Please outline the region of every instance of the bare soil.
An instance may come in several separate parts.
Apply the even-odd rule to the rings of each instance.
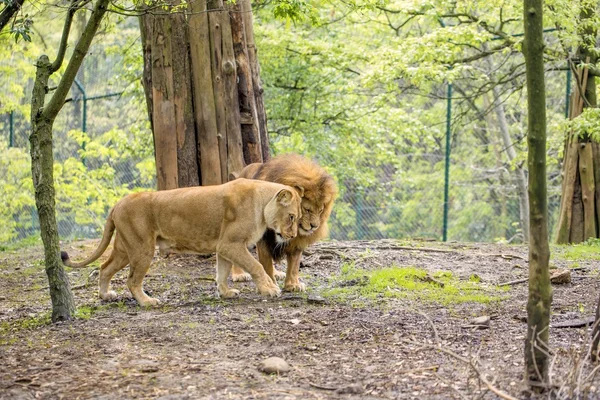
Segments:
[[[413,266],[432,271],[451,271],[457,278],[467,280],[475,273],[485,286],[527,277],[527,249],[523,246],[477,244],[406,242],[402,248],[392,241],[363,242],[324,242],[311,248],[305,257],[301,271],[308,294],[285,294],[278,298],[264,298],[256,293],[253,283],[235,283],[242,296],[231,300],[219,300],[214,281],[214,258],[191,256],[156,257],[144,284],[147,291],[162,301],[160,308],[142,309],[129,297],[125,282],[127,269],[113,278],[113,286],[122,297],[121,302],[105,303],[97,299],[94,268],[69,271],[80,318],[67,323],[49,324],[50,303],[40,247],[0,253],[0,399],[138,399],[313,399],[420,399],[501,398],[505,393],[518,398],[530,397],[522,380],[526,311],[527,283],[511,285],[502,301],[487,304],[471,303],[442,306],[433,302],[383,298],[358,302],[322,296],[345,262],[353,261],[358,268],[372,269],[384,266]],[[565,398],[600,398],[600,378],[590,374],[593,367],[583,361],[588,346],[590,328],[551,328],[553,396]],[[572,271],[572,283],[554,286],[552,324],[593,316],[598,295],[598,261],[579,261]],[[269,376],[256,369],[261,361],[272,356],[282,357],[293,367],[289,373]],[[90,253],[98,241],[86,241],[63,245],[75,261]],[[470,326],[472,318],[486,315],[492,317],[488,330]],[[562,259],[558,248],[551,264],[560,268],[574,267],[572,262]]]

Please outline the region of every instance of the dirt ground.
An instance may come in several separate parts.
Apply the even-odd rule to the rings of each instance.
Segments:
[[[238,299],[222,300],[217,297],[214,276],[214,258],[195,256],[171,256],[166,259],[155,258],[144,288],[163,303],[155,309],[141,309],[128,295],[125,283],[126,269],[113,279],[113,285],[122,298],[118,303],[102,303],[97,297],[95,268],[69,271],[80,318],[68,323],[49,324],[50,304],[40,246],[0,253],[0,399],[136,399],[140,398],[179,399],[423,399],[502,398],[494,389],[518,398],[530,397],[522,381],[527,283],[515,284],[501,293],[502,301],[442,305],[413,298],[340,298],[326,294],[331,287],[342,283],[335,279],[346,262],[366,271],[387,266],[414,266],[431,272],[450,271],[458,280],[480,279],[480,285],[493,288],[499,283],[527,277],[527,247],[484,244],[376,241],[324,242],[311,248],[300,271],[309,291],[305,294],[287,294],[269,300],[256,294],[253,283],[234,283],[242,292]],[[572,270],[573,280],[569,284],[555,285],[550,335],[553,360],[551,371],[554,398],[600,398],[600,379],[584,359],[589,340],[589,327],[557,328],[558,323],[593,316],[598,295],[598,260],[570,260],[560,255],[566,248],[555,248],[551,265]],[[258,370],[259,362],[271,356],[283,357],[291,366],[291,372],[279,375],[266,375]],[[91,252],[97,241],[64,244],[74,261]],[[488,330],[475,328],[469,320],[482,316],[492,317]]]

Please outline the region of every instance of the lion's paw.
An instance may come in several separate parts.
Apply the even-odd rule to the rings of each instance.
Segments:
[[[219,291],[219,296],[223,298],[234,298],[238,296],[239,296],[240,291],[235,289],[227,289],[226,291],[220,292]]]
[[[247,282],[252,280],[252,276],[248,273],[245,272],[241,273],[232,273],[231,277],[233,282]]]
[[[268,285],[258,287],[258,290],[261,295],[263,295],[271,297],[276,297],[281,295],[281,289],[275,284],[271,282],[271,284],[266,284]]]
[[[111,290],[104,293],[100,293],[99,296],[103,301],[105,301],[109,302],[117,300],[118,296],[116,292],[112,290]]]
[[[142,307],[152,307],[160,305],[160,300],[157,300],[159,299],[149,297],[149,298],[142,301],[138,301]]]
[[[275,269],[274,271],[274,275],[276,280],[284,280],[286,276],[286,273],[282,271]]]
[[[306,286],[304,283],[300,282],[297,282],[293,283],[286,283],[284,287],[284,291],[289,292],[302,292],[306,291]]]

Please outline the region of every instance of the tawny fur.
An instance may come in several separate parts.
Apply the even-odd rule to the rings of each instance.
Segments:
[[[142,305],[156,305],[159,301],[148,296],[142,289],[142,281],[150,266],[157,243],[162,253],[194,253],[198,254],[217,253],[217,285],[220,296],[235,297],[239,292],[227,286],[227,278],[233,263],[240,266],[250,274],[261,294],[273,296],[280,293],[279,287],[274,284],[261,265],[248,251],[248,247],[260,240],[266,229],[272,229],[288,241],[297,235],[297,220],[301,212],[300,198],[296,190],[284,185],[245,179],[237,179],[222,185],[209,186],[130,194],[119,201],[109,213],[101,243],[91,256],[79,263],[71,262],[67,254],[62,252],[63,263],[68,266],[80,268],[98,259],[107,248],[114,231],[116,231],[114,246],[110,257],[101,267],[99,277],[99,296],[106,301],[116,299],[116,293],[110,290],[110,281],[114,274],[129,264],[130,270],[127,284],[135,299]]]
[[[306,288],[298,279],[300,261],[302,252],[310,245],[324,238],[328,233],[328,227],[327,222],[332,210],[333,204],[337,194],[337,188],[333,179],[324,169],[314,162],[297,154],[286,154],[274,158],[263,164],[257,163],[249,165],[238,175],[243,178],[249,178],[275,182],[296,188],[302,197],[303,214],[300,220],[298,236],[286,243],[284,252],[287,257],[287,271],[284,290],[293,291],[302,291]],[[263,241],[257,245],[260,261],[269,276],[274,279],[276,272],[273,267],[273,253]],[[234,273],[238,279],[243,272],[234,268]]]

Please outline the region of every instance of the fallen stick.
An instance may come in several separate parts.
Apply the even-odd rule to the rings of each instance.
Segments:
[[[496,286],[507,286],[514,285],[526,282],[530,279],[528,278],[524,278],[516,280],[500,283]]]
[[[571,320],[552,324],[549,326],[552,328],[575,328],[587,326],[593,324],[595,320],[595,317],[587,317],[589,318]]]
[[[308,381],[308,384],[312,387],[323,390],[332,391],[334,391],[338,389],[339,388],[333,387],[324,386]]]

